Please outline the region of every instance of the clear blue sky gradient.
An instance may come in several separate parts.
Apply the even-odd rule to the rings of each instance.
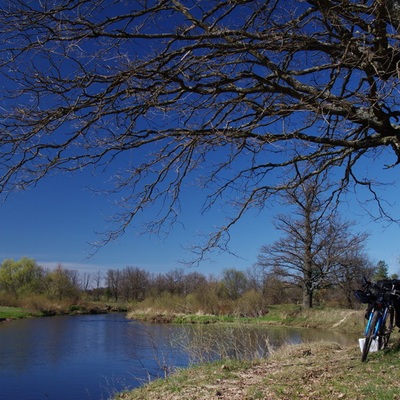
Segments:
[[[87,173],[75,176],[60,175],[46,179],[30,190],[13,194],[0,207],[0,261],[7,259],[19,259],[25,256],[35,259],[40,265],[52,268],[61,263],[65,268],[74,269],[83,272],[103,271],[131,266],[142,268],[154,273],[163,273],[183,266],[179,260],[192,258],[187,246],[201,243],[203,239],[201,235],[210,232],[214,227],[223,223],[222,215],[224,210],[218,207],[203,216],[199,210],[200,200],[197,192],[188,186],[179,225],[175,225],[167,237],[140,235],[140,220],[136,227],[132,226],[123,237],[99,250],[96,254],[90,256],[93,250],[90,244],[98,239],[96,232],[104,232],[107,228],[106,219],[115,209],[107,197],[98,195],[85,188],[93,180]],[[233,228],[231,238],[231,248],[239,257],[235,257],[226,253],[214,253],[211,260],[204,261],[197,270],[205,274],[217,275],[226,268],[235,268],[244,270],[255,263],[261,246],[275,241],[279,236],[273,225],[273,216],[285,210],[273,205],[260,214],[250,213]],[[370,235],[366,249],[372,261],[386,260],[392,274],[400,272],[398,259],[400,255],[399,240],[399,226],[395,224],[388,225],[383,221],[374,222],[362,209],[361,205],[352,198],[342,204],[342,214],[344,218],[357,221],[359,231],[368,231]],[[382,196],[390,203],[386,208],[396,216],[400,214],[398,210],[400,191],[399,185],[395,182],[382,188]],[[388,181],[396,177],[397,169],[385,170],[369,165]],[[374,206],[367,204],[367,208]]]
[[[221,222],[221,209],[202,215],[199,210],[199,198],[189,198],[193,188],[188,188],[180,220],[165,237],[141,235],[140,221],[129,229],[125,235],[118,240],[103,247],[92,256],[93,248],[90,243],[98,240],[97,232],[104,232],[107,228],[107,217],[115,210],[107,197],[98,195],[87,189],[84,185],[90,185],[90,179],[83,177],[71,177],[60,175],[43,181],[36,187],[26,191],[15,193],[0,206],[0,217],[2,228],[0,232],[0,261],[8,258],[17,259],[26,256],[34,259],[42,266],[53,267],[60,263],[65,267],[87,272],[136,266],[157,273],[183,267],[181,260],[187,260],[193,257],[188,247],[201,243],[204,239],[202,235],[207,233]],[[231,248],[241,257],[216,253],[212,255],[212,260],[205,261],[197,270],[206,274],[217,274],[225,268],[245,269],[256,261],[258,249],[276,235],[271,227],[271,215],[267,213],[256,216],[250,216],[241,222],[232,230]]]
[[[216,226],[223,224],[224,207],[219,205],[204,216],[199,212],[203,199],[199,198],[201,191],[188,186],[184,194],[183,209],[180,219],[181,224],[176,224],[168,236],[163,238],[138,235],[141,230],[139,219],[119,240],[106,246],[89,258],[93,249],[89,243],[97,240],[96,232],[102,232],[107,229],[106,218],[116,211],[108,198],[96,195],[85,187],[92,184],[94,180],[89,171],[75,176],[60,175],[45,179],[32,189],[12,194],[5,203],[0,203],[0,263],[5,259],[19,259],[26,256],[35,259],[41,266],[54,267],[60,262],[64,267],[84,272],[103,271],[134,266],[156,273],[163,273],[182,266],[179,260],[192,258],[187,246],[201,243],[204,239],[200,234],[207,234]],[[286,211],[273,202],[261,214],[249,213],[231,231],[231,248],[239,257],[216,252],[198,267],[198,272],[217,275],[226,268],[246,269],[255,263],[261,246],[275,241],[280,237],[273,224],[273,216]],[[359,230],[371,233],[366,248],[372,262],[386,261],[392,273],[400,273],[399,259],[400,253],[399,239],[400,227],[395,224],[389,226],[382,220],[375,222],[362,209],[362,205],[349,195],[347,203],[343,202],[341,211],[344,218],[357,221]],[[359,167],[361,174],[394,182],[382,188],[382,197],[388,201],[387,210],[396,218],[400,218],[400,186],[398,180],[400,166],[387,170],[372,160],[366,160]],[[106,174],[97,179],[107,181],[111,176]],[[152,215],[145,212],[143,216],[151,219]],[[375,205],[363,204],[368,209]],[[119,13],[120,9],[113,7],[114,12]],[[388,164],[397,161],[389,158]]]

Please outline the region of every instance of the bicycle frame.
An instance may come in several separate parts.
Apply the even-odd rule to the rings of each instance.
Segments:
[[[370,282],[366,280],[363,291],[355,291],[355,295],[362,303],[366,303],[370,305],[368,310],[367,321],[364,332],[365,339],[359,343],[362,353],[361,361],[366,361],[372,344],[374,343],[373,347],[375,350],[380,350],[386,347],[389,341],[390,335],[393,330],[394,316],[394,298],[399,296],[394,284],[390,284],[390,288]]]
[[[380,308],[372,308],[365,329],[364,334],[366,337],[368,333],[370,328],[373,317],[374,310],[375,311],[379,311],[380,315],[379,319],[375,325],[373,335],[373,339],[375,340],[379,333],[381,326],[384,326],[388,313],[389,309],[389,305],[385,305],[383,310],[382,312],[382,307]]]

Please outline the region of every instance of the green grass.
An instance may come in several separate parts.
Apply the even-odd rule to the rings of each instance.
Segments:
[[[0,307],[0,318],[3,319],[3,318],[8,319],[17,319],[26,318],[32,316],[32,314],[28,311],[18,307]]]

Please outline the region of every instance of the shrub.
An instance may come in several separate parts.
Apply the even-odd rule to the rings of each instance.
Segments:
[[[147,298],[141,302],[135,303],[130,305],[130,309],[136,312],[151,309],[152,313],[167,314],[176,314],[183,313],[187,312],[187,307],[186,300],[183,296],[174,295],[168,292],[163,292],[162,294],[156,297],[151,297]]]
[[[48,299],[45,295],[32,295],[22,298],[19,302],[20,306],[28,310],[33,313],[40,313],[47,314],[51,312],[49,311],[54,311],[54,305],[52,301]]]
[[[20,304],[19,303],[16,297],[13,295],[9,293],[6,293],[2,291],[1,293],[0,291],[0,306],[12,307],[16,307]]]
[[[243,296],[238,300],[237,305],[236,314],[241,316],[248,317],[258,317],[266,315],[268,311],[265,300],[262,293],[256,291],[252,289],[243,294]]]

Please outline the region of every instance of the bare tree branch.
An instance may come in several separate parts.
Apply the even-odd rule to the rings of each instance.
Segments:
[[[298,186],[308,178],[297,173],[305,165],[314,164],[313,176],[329,171],[340,175],[332,200],[354,185],[366,187],[378,204],[382,215],[386,215],[372,181],[357,169],[361,160],[393,157],[388,168],[395,168],[400,161],[400,140],[398,87],[400,58],[398,26],[400,19],[398,0],[341,1],[337,0],[286,1],[280,0],[213,1],[143,0],[124,2],[113,0],[41,1],[3,1],[0,13],[0,67],[2,94],[0,105],[0,193],[30,187],[49,174],[92,168],[96,171],[115,175],[113,193],[123,206],[112,228],[102,239],[107,242],[121,235],[143,209],[155,206],[157,216],[145,229],[155,233],[179,218],[181,193],[189,182],[204,185],[204,211],[223,200],[232,210],[225,224],[217,230],[201,251],[225,245],[231,227],[250,208],[262,208],[277,192]]]

